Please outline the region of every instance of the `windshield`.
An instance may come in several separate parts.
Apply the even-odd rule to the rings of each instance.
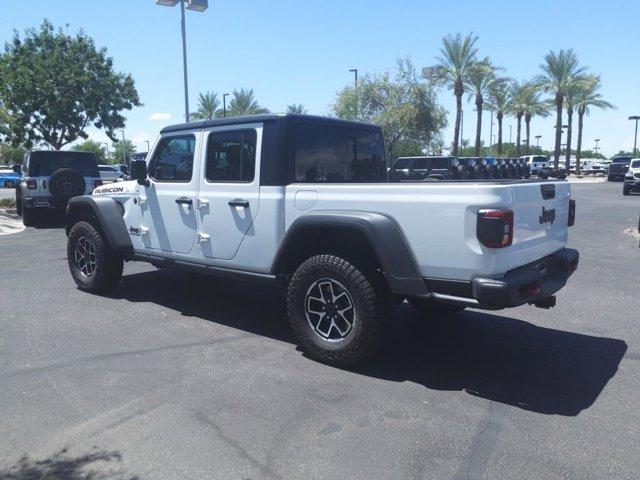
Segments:
[[[62,168],[70,168],[75,170],[83,176],[95,177],[99,176],[95,154],[87,152],[46,151],[30,152],[28,163],[28,172],[30,176],[50,176],[56,171]]]
[[[632,159],[629,157],[617,157],[612,160],[612,163],[630,163],[628,162]]]
[[[635,161],[631,162],[630,168],[640,168],[640,160],[633,160]]]

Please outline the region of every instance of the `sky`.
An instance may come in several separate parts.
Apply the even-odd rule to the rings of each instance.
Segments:
[[[348,69],[357,68],[360,75],[394,70],[397,56],[409,56],[418,68],[435,64],[444,34],[476,32],[480,57],[488,56],[511,77],[521,80],[535,77],[546,52],[571,47],[590,72],[602,75],[602,95],[618,109],[605,111],[593,110],[585,120],[583,148],[592,148],[597,137],[605,155],[633,149],[634,126],[627,116],[640,114],[640,66],[638,32],[640,21],[639,0],[610,0],[606,2],[589,0],[536,1],[460,0],[452,2],[409,0],[209,0],[209,9],[203,13],[186,11],[190,111],[195,111],[198,92],[215,91],[219,96],[236,88],[253,88],[259,102],[274,112],[283,112],[290,103],[303,103],[310,114],[328,114],[337,92],[354,78]],[[12,37],[14,28],[22,33],[28,27],[38,26],[44,18],[72,33],[82,29],[101,47],[106,47],[118,71],[132,73],[143,105],[127,113],[125,136],[133,141],[139,151],[146,151],[146,140],[153,140],[162,126],[184,121],[184,104],[179,7],[156,6],[156,0],[0,0],[0,46]],[[531,136],[542,135],[541,147],[552,149],[554,118],[533,118]],[[441,88],[437,97],[448,113],[448,125],[442,136],[450,144],[456,104],[451,91]],[[464,98],[464,137],[473,143],[475,128],[475,107]],[[483,115],[483,140],[488,144],[490,126],[489,113]],[[509,141],[509,125],[513,125],[513,138],[515,142],[515,118],[505,119],[505,141]],[[89,135],[99,141],[108,141],[105,133],[92,129]]]

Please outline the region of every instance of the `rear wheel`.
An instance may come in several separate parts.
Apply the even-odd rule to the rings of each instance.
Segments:
[[[16,187],[16,210],[18,215],[21,216],[22,214],[22,203],[21,192],[19,187]]]
[[[21,209],[22,211],[22,216],[23,224],[26,226],[32,226],[35,224],[36,220],[37,214],[36,210],[32,207],[29,207],[25,206]]]
[[[106,241],[98,230],[88,222],[80,221],[73,226],[70,231],[67,246],[67,257],[70,271],[74,280],[80,289],[88,292],[95,293],[106,291],[114,287],[122,277],[123,265],[123,259],[120,253],[111,249]]]
[[[387,292],[375,279],[368,276],[347,260],[333,255],[319,255],[310,258],[301,264],[295,272],[290,282],[287,297],[289,321],[303,351],[311,357],[321,362],[337,366],[346,366],[361,362],[371,356],[377,349],[381,341],[383,319],[387,311],[386,306]]]

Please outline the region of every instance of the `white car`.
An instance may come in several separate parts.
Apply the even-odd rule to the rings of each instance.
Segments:
[[[218,119],[164,128],[147,160],[133,160],[130,165],[131,180],[99,187],[91,195],[72,199],[66,216],[67,254],[71,275],[81,290],[98,293],[116,285],[123,273],[123,261],[137,260],[163,266],[287,288],[288,317],[302,349],[312,357],[334,365],[349,365],[367,358],[381,342],[382,326],[394,303],[404,299],[435,316],[469,307],[492,310],[529,304],[548,309],[555,304],[555,294],[578,267],[578,251],[566,247],[569,227],[574,223],[575,209],[568,182],[477,179],[388,183],[382,131],[377,126],[325,117],[269,114]],[[254,286],[248,286],[246,301],[253,301]]]
[[[99,165],[98,168],[100,176],[103,182],[113,182],[121,180],[123,178],[124,174],[118,167],[110,165]]]
[[[527,156],[523,156],[519,158],[526,160],[525,161],[529,166],[531,174],[538,174],[538,170],[543,169],[547,169],[551,168],[551,164],[548,156],[540,155],[529,155]]]

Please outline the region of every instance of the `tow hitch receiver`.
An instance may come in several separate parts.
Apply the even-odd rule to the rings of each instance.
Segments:
[[[532,303],[535,307],[547,309],[554,307],[556,304],[556,297],[557,296],[553,295],[536,301]]]

